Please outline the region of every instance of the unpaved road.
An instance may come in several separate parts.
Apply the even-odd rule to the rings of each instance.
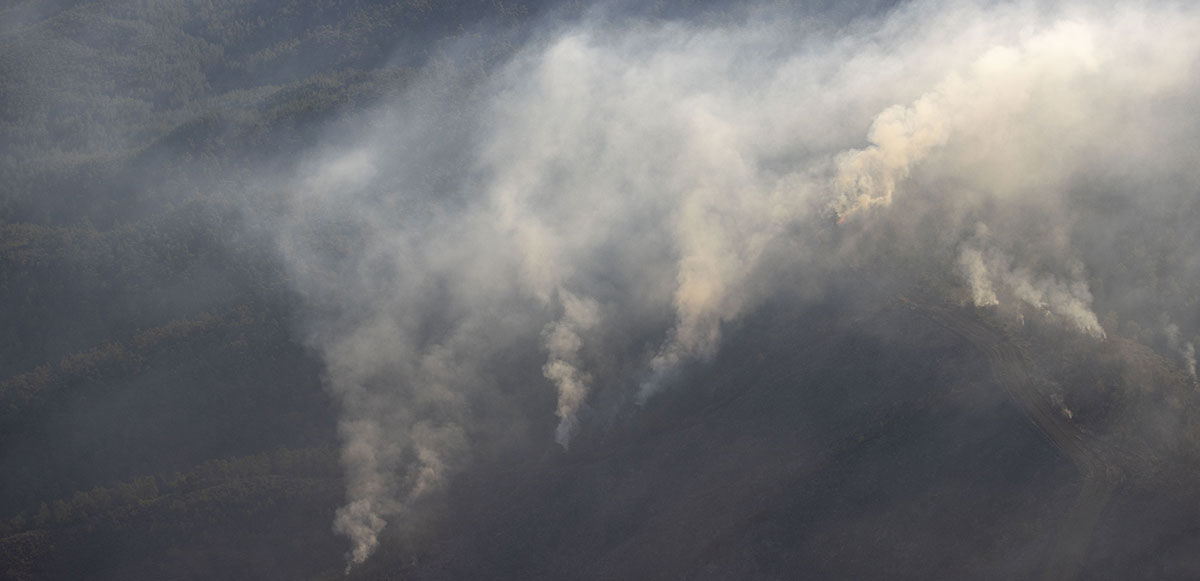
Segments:
[[[1083,486],[1074,504],[1061,526],[1056,543],[1043,572],[1043,578],[1049,580],[1074,579],[1084,558],[1095,526],[1110,497],[1122,480],[1120,469],[1105,460],[1103,444],[1075,425],[1056,408],[1047,397],[1036,389],[1026,373],[1028,362],[1022,350],[1002,333],[975,317],[949,308],[921,303],[901,296],[900,301],[914,311],[946,329],[988,356],[992,377],[1021,408],[1029,419],[1057,450],[1079,470],[1083,480]]]

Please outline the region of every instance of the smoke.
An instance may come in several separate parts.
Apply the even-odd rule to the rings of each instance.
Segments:
[[[996,289],[1000,288],[1005,295],[1046,312],[1056,315],[1069,322],[1080,332],[1096,338],[1104,338],[1106,334],[1091,308],[1092,296],[1082,275],[1082,267],[1076,262],[1068,283],[1050,274],[1037,275],[1030,267],[1013,266],[1013,259],[1001,251],[986,246],[989,230],[984,224],[978,224],[975,238],[962,246],[958,262],[960,272],[967,280],[976,306],[993,306],[1001,304]]]
[[[1186,342],[1181,349],[1181,353],[1185,361],[1187,368],[1194,381],[1197,378],[1197,373],[1195,348],[1193,342]]]
[[[437,128],[408,123],[402,128],[385,112],[376,112],[373,129],[363,131],[353,145],[318,150],[305,160],[295,179],[279,242],[309,312],[308,342],[322,353],[326,366],[326,382],[341,406],[342,460],[346,470],[347,504],[337,512],[334,529],[352,540],[349,564],[361,564],[377,548],[381,532],[388,523],[410,519],[413,507],[437,492],[443,483],[469,456],[471,433],[482,422],[474,408],[503,409],[480,396],[495,384],[486,370],[490,359],[505,348],[500,339],[528,336],[530,323],[504,314],[504,300],[482,301],[480,295],[493,291],[504,294],[498,285],[506,278],[491,269],[504,267],[476,261],[495,257],[471,255],[477,244],[454,246],[455,241],[466,240],[471,226],[460,219],[440,220],[422,200],[429,192],[397,180],[397,167],[405,177],[428,182],[437,176],[416,171],[421,159],[395,163],[402,150]],[[489,287],[481,287],[473,277],[486,277]],[[496,308],[493,312],[476,309],[485,303]]]
[[[1083,104],[1077,102],[1084,96],[1064,91],[1064,87],[1098,73],[1107,55],[1101,52],[1094,28],[1075,21],[1058,22],[1013,44],[989,47],[962,71],[952,71],[931,90],[907,105],[891,105],[873,120],[867,137],[871,146],[837,155],[833,207],[842,219],[873,207],[890,205],[899,183],[909,177],[913,167],[953,140],[982,140],[989,153],[1017,157],[1021,151],[1006,151],[1007,141],[1020,136],[1021,130],[1035,131],[1041,136],[1060,130],[1066,138],[1085,121],[1071,114]],[[1022,160],[1027,169],[1037,169],[1036,160]]]
[[[594,31],[568,33],[518,57],[501,81],[502,87],[491,125],[493,140],[485,147],[484,170],[491,179],[495,212],[522,252],[524,277],[532,294],[544,300],[563,285],[575,288],[605,287],[614,311],[625,313],[648,310],[661,318],[661,305],[670,303],[675,323],[650,362],[651,376],[637,396],[642,401],[660,385],[660,378],[685,361],[710,356],[719,344],[720,325],[740,315],[754,301],[745,285],[770,241],[801,212],[806,193],[792,186],[792,173],[773,175],[757,167],[766,155],[782,155],[791,144],[771,126],[770,116],[782,113],[785,87],[773,87],[775,70],[737,70],[762,39],[747,38],[725,31],[666,26],[634,33]],[[560,386],[580,379],[552,353]],[[512,147],[513,135],[522,135],[520,147]],[[743,86],[730,76],[745,76]]]
[[[580,299],[566,291],[560,291],[564,313],[563,317],[548,326],[544,332],[546,348],[550,358],[543,368],[543,375],[558,388],[558,407],[557,412],[560,422],[555,433],[555,441],[566,450],[569,446],[571,436],[578,426],[578,410],[583,404],[589,391],[590,375],[579,368],[579,352],[582,342],[579,333],[585,332],[599,322],[598,304],[589,299]]]
[[[977,306],[993,306],[998,305],[999,301],[993,286],[987,265],[985,264],[982,251],[972,247],[964,247],[959,257],[959,267],[964,277],[966,277],[971,288],[973,299],[973,303]]]
[[[873,207],[890,205],[898,183],[908,177],[912,167],[935,148],[945,145],[951,134],[950,125],[966,104],[974,103],[970,90],[958,77],[952,77],[935,92],[923,96],[909,107],[892,106],[875,118],[868,134],[869,148],[841,153],[836,159],[837,173],[834,183],[836,198],[832,205],[842,221],[853,214]]]
[[[1158,146],[1152,128],[1191,111],[1189,96],[1200,41],[1194,9],[1145,7],[1039,10],[1023,5],[976,6],[963,2],[921,2],[838,24],[779,8],[752,9],[726,19],[683,22],[591,18],[546,24],[481,75],[432,72],[360,122],[336,128],[297,165],[280,243],[309,312],[308,338],[326,361],[329,388],[339,402],[348,498],[334,525],[352,541],[350,563],[362,563],[376,549],[385,526],[404,522],[486,443],[516,430],[521,418],[566,449],[586,424],[590,401],[647,403],[689,364],[717,354],[728,328],[782,289],[778,273],[819,276],[805,265],[893,261],[913,247],[911,258],[944,277],[962,276],[976,305],[1028,304],[1095,338],[1106,336],[1093,310],[1092,277],[1114,265],[1084,261],[1075,240],[1080,178],[1113,161],[1179,156]],[[533,351],[544,382],[529,386],[504,378]],[[523,410],[533,400],[522,389],[557,392],[557,404]]]
[[[1184,362],[1185,367],[1194,381],[1197,377],[1195,348],[1192,342],[1186,342],[1182,341],[1179,327],[1173,323],[1168,323],[1164,330],[1166,335],[1169,348],[1177,351],[1180,355]]]

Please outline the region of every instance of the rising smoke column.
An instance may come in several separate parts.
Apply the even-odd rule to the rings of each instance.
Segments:
[[[502,406],[495,364],[504,348],[539,352],[540,388],[556,391],[554,406],[519,413],[558,420],[551,437],[565,449],[586,423],[587,402],[609,390],[627,390],[631,400],[646,403],[686,365],[715,355],[724,330],[778,291],[768,273],[800,269],[809,255],[833,261],[865,251],[796,234],[829,227],[821,208],[838,213],[846,232],[869,232],[884,223],[925,213],[945,232],[933,242],[952,257],[941,269],[962,276],[980,306],[1016,301],[1040,307],[1088,335],[1104,336],[1092,309],[1088,272],[1106,265],[1080,263],[1071,238],[1070,184],[1075,176],[1113,157],[1154,154],[1152,136],[1138,124],[1157,100],[1187,85],[1196,60],[1195,15],[1141,10],[1047,14],[1019,6],[975,8],[967,2],[909,4],[881,18],[836,25],[766,9],[743,18],[699,23],[582,21],[543,31],[467,91],[471,99],[419,87],[366,124],[315,147],[311,162],[297,172],[281,245],[310,313],[309,341],[325,358],[329,390],[339,400],[348,497],[334,526],[352,540],[350,563],[361,563],[377,548],[383,528],[405,524],[415,508],[477,452],[482,411]],[[1027,226],[1029,215],[1045,216],[1039,230]],[[450,132],[426,119],[454,119]]]
[[[1195,347],[1191,341],[1182,341],[1179,327],[1174,323],[1168,323],[1164,329],[1167,339],[1168,347],[1178,352],[1184,362],[1185,368],[1193,380],[1197,379],[1197,365]]]
[[[963,247],[959,260],[960,271],[967,280],[972,292],[975,306],[994,306],[1000,304],[995,288],[1000,288],[1005,294],[1048,313],[1056,315],[1068,322],[1081,333],[1097,338],[1104,338],[1106,334],[1091,308],[1092,296],[1080,272],[1076,272],[1071,278],[1072,282],[1064,282],[1057,277],[1049,274],[1036,274],[1029,268],[1012,266],[1012,259],[1002,252],[992,249],[982,250],[974,245],[968,244]]]
[[[578,427],[578,412],[586,400],[592,379],[586,371],[582,371],[579,352],[582,342],[580,335],[599,323],[600,317],[597,302],[587,299],[580,299],[565,291],[560,291],[564,313],[561,318],[547,326],[544,332],[545,344],[549,354],[547,363],[543,367],[543,375],[554,384],[558,391],[558,405],[557,412],[560,422],[555,433],[555,441],[565,449],[569,447],[571,437]]]
[[[357,127],[359,140],[318,148],[303,160],[291,185],[288,213],[281,225],[280,245],[308,312],[306,327],[307,342],[320,352],[325,363],[325,382],[340,407],[339,430],[346,484],[346,505],[337,511],[333,529],[351,540],[347,566],[361,564],[377,549],[381,532],[388,526],[414,526],[414,507],[436,494],[449,477],[471,457],[471,442],[490,429],[475,410],[485,403],[488,414],[503,413],[503,406],[494,403],[495,383],[491,360],[512,342],[536,338],[539,322],[527,319],[524,304],[510,304],[516,294],[509,253],[500,249],[483,255],[480,248],[501,248],[489,226],[435,204],[421,185],[440,177],[413,146],[445,126],[400,126],[388,109],[373,114],[370,128]],[[411,97],[413,110],[431,106],[426,98]],[[436,109],[429,117],[439,119]]]
[[[575,355],[583,326],[570,314],[578,289],[600,286],[616,292],[589,298],[611,306],[603,311],[618,320],[601,326],[620,325],[634,313],[670,307],[675,321],[649,362],[651,377],[635,396],[642,401],[660,387],[662,378],[687,361],[711,356],[719,346],[720,325],[743,314],[755,301],[748,284],[766,247],[804,210],[807,191],[793,173],[772,174],[757,167],[762,156],[787,154],[792,147],[770,117],[784,110],[786,95],[800,88],[777,78],[778,68],[792,62],[784,58],[764,63],[761,69],[738,72],[739,63],[766,40],[747,31],[709,30],[672,25],[628,31],[569,31],[542,48],[522,54],[502,78],[492,123],[495,133],[483,153],[495,213],[522,256],[522,272],[530,293],[548,305],[558,299],[565,318],[550,326],[546,374],[560,388],[560,438],[569,431],[571,402],[587,391],[590,374],[579,369]],[[522,135],[521,148],[512,148],[512,135]]]
[[[1025,29],[1015,43],[990,47],[965,70],[952,72],[932,90],[906,106],[891,106],[874,119],[868,134],[869,146],[837,155],[830,207],[845,221],[875,209],[885,213],[896,195],[937,197],[921,190],[946,187],[937,182],[909,179],[916,168],[943,179],[949,178],[970,197],[1006,208],[1038,208],[1045,216],[1059,216],[1060,225],[1039,236],[1037,262],[1055,257],[1062,273],[1041,272],[1007,253],[1002,247],[1028,243],[1017,235],[1019,224],[977,223],[977,234],[960,244],[957,268],[967,282],[976,306],[996,305],[1005,296],[1062,317],[1082,333],[1099,338],[1106,336],[1094,312],[1084,266],[1070,249],[1067,193],[1069,180],[1085,170],[1097,142],[1108,142],[1110,131],[1136,132],[1117,117],[1122,108],[1178,90],[1187,80],[1186,68],[1195,56],[1194,41],[1181,45],[1148,36],[1145,14],[1134,11],[1088,20],[1064,19],[1039,29]],[[949,195],[940,203],[963,216],[991,220],[970,203]],[[1164,37],[1177,42],[1189,25],[1174,29]],[[1125,53],[1114,48],[1118,42],[1133,46]]]

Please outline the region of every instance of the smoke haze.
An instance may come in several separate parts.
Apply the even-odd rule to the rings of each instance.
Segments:
[[[1132,3],[1101,7],[935,1],[910,3],[848,19],[771,5],[685,21],[622,16],[616,8],[546,19],[484,74],[451,62],[431,67],[403,96],[329,132],[284,179],[291,194],[279,220],[279,245],[308,309],[305,334],[325,360],[328,387],[338,400],[347,494],[334,526],[354,543],[349,562],[360,565],[375,551],[385,526],[404,527],[410,514],[498,435],[527,429],[567,450],[573,439],[650,404],[663,390],[688,389],[679,374],[719,353],[726,331],[798,278],[823,293],[827,272],[881,261],[903,273],[906,260],[957,279],[962,302],[1046,319],[1098,342],[1108,335],[1096,305],[1123,312],[1139,301],[1114,282],[1119,264],[1093,254],[1116,227],[1094,209],[1101,197],[1131,205],[1184,203],[1200,184],[1195,156],[1196,123],[1200,13],[1180,4]],[[1195,375],[1195,313],[1168,304],[1176,321],[1165,334]],[[521,390],[545,390],[557,401],[529,419],[508,400]],[[504,368],[533,360],[534,385],[506,385]],[[1194,290],[1198,271],[1194,263],[1173,272]],[[1088,188],[1114,174],[1126,188]]]

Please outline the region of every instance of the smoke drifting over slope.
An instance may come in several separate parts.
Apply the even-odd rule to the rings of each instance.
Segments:
[[[1179,326],[1173,323],[1168,323],[1165,329],[1168,347],[1178,351],[1184,362],[1185,368],[1194,381],[1197,377],[1195,346],[1191,341],[1186,342],[1181,340]]]
[[[281,245],[312,311],[309,340],[326,358],[329,387],[341,404],[348,501],[335,526],[353,541],[352,564],[367,559],[386,525],[398,523],[470,457],[477,444],[520,422],[523,412],[507,399],[518,390],[557,390],[557,405],[537,412],[558,419],[557,430],[543,435],[567,448],[575,434],[601,428],[604,406],[634,410],[671,384],[681,370],[718,352],[724,330],[778,291],[776,272],[806,273],[892,258],[878,231],[898,232],[902,241],[961,282],[964,300],[1018,311],[1022,304],[1098,340],[1107,334],[1093,308],[1092,277],[1117,265],[1085,260],[1075,240],[1081,229],[1105,226],[1079,219],[1088,175],[1117,168],[1134,184],[1170,179],[1181,186],[1147,190],[1168,200],[1196,193],[1195,155],[1159,138],[1157,128],[1187,121],[1196,109],[1200,14],[1191,8],[1140,6],[1100,9],[923,2],[839,24],[773,7],[702,23],[584,19],[548,24],[485,78],[437,68],[398,102],[381,108],[365,126],[346,127],[315,148],[295,177]],[[544,385],[505,386],[502,371],[524,350],[541,351]],[[1115,194],[1138,205],[1142,191]],[[1176,273],[1194,286],[1197,272]]]

